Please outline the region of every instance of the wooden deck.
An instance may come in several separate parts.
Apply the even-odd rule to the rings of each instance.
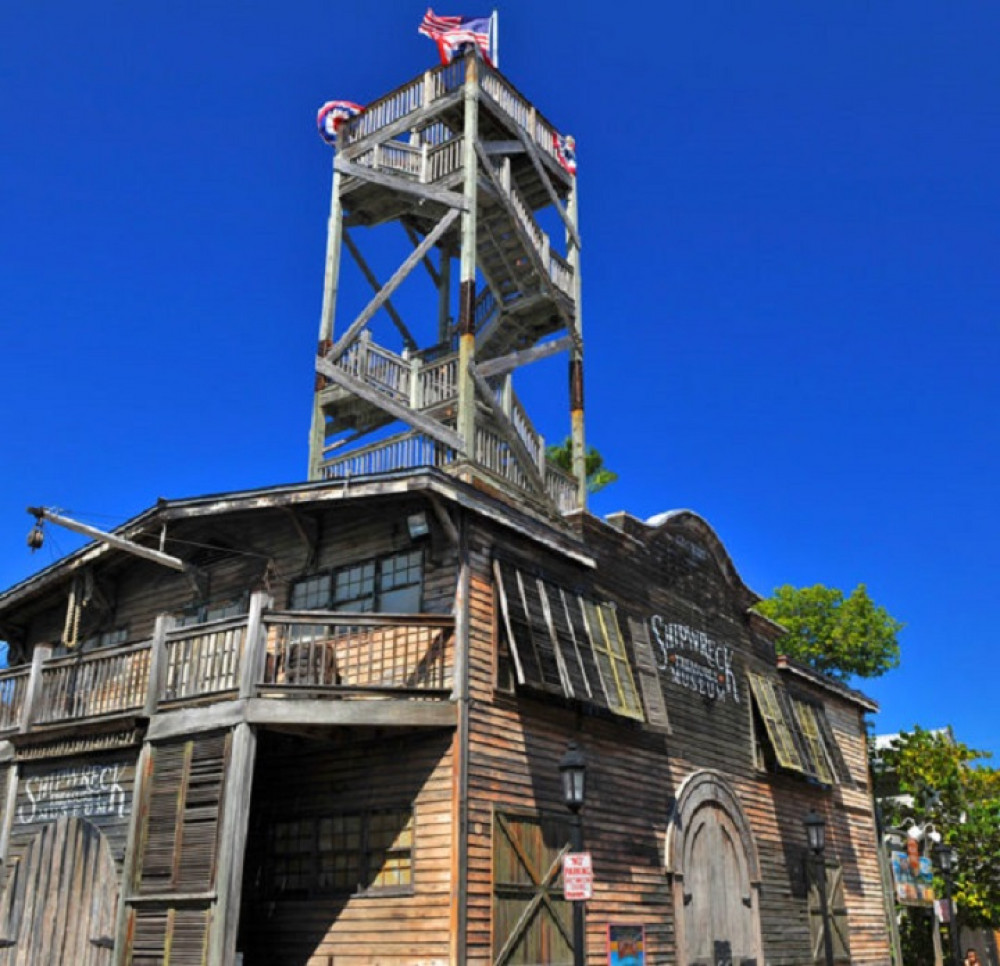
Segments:
[[[190,709],[242,701],[261,722],[276,720],[286,725],[334,723],[349,719],[333,705],[357,704],[348,717],[353,722],[392,723],[385,704],[398,702],[451,703],[454,648],[454,619],[444,616],[324,612],[272,612],[257,603],[242,617],[173,629],[168,618],[159,618],[154,638],[134,645],[52,658],[50,648],[37,648],[32,665],[0,671],[0,739],[19,734],[50,732],[125,717],[156,717]],[[274,701],[282,706],[272,713],[265,707]]]

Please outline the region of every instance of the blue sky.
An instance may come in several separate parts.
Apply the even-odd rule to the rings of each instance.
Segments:
[[[605,4],[511,1],[501,5],[501,68],[558,127],[578,138],[588,435],[622,479],[591,502],[596,513],[625,509],[642,518],[670,508],[694,508],[716,528],[748,585],[764,594],[781,583],[867,586],[872,597],[905,623],[902,668],[863,687],[882,704],[878,730],[953,725],[959,740],[1000,751],[995,620],[1000,529],[998,440],[1000,152],[1000,6],[983,3],[634,2],[611,17]],[[314,132],[315,110],[329,98],[371,101],[436,63],[435,47],[416,33],[424,4],[299,2],[74,3],[39,0],[0,4],[0,302],[3,447],[0,478],[0,586],[7,586],[77,545],[73,535],[51,529],[45,550],[28,555],[26,505],[41,503],[107,528],[165,498],[303,480],[329,197],[330,153]],[[564,359],[527,374],[523,392],[540,429],[554,440],[567,432]],[[357,238],[385,279],[402,249],[374,234]],[[368,300],[363,281],[345,274],[340,323]],[[399,300],[404,316],[428,305],[416,282]]]

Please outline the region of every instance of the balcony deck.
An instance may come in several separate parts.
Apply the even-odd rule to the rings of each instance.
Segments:
[[[439,615],[398,615],[317,611],[279,612],[264,609],[257,594],[247,616],[172,629],[168,618],[160,618],[153,638],[134,645],[52,658],[50,648],[36,648],[33,664],[0,672],[0,740],[28,734],[36,737],[127,718],[150,718],[152,731],[170,729],[169,719],[220,721],[227,717],[289,727],[346,724],[452,724],[455,716],[451,699],[454,658],[454,619]]]

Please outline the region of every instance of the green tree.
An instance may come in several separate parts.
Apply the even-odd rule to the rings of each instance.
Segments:
[[[617,474],[605,467],[602,455],[593,447],[588,447],[585,459],[585,468],[587,488],[589,493],[596,493],[617,480]],[[568,473],[573,475],[572,454],[572,439],[568,437],[560,444],[555,444],[547,446],[546,457],[548,462]]]
[[[876,780],[892,779],[899,795],[883,798],[882,805],[886,825],[898,827],[910,819],[919,824],[931,822],[957,854],[954,895],[962,922],[970,926],[1000,927],[1000,770],[985,764],[991,753],[974,749],[954,739],[950,732],[929,731],[916,726],[912,732],[904,732],[876,758]]]
[[[798,588],[787,585],[776,588],[772,596],[759,602],[756,610],[785,627],[788,633],[777,644],[779,651],[839,680],[845,681],[852,675],[867,678],[879,676],[899,665],[898,635],[903,626],[869,598],[864,584],[860,584],[846,598],[841,590],[818,584],[812,587]]]

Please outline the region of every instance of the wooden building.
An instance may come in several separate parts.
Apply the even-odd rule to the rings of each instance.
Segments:
[[[689,510],[642,521],[623,513],[599,520],[584,508],[582,342],[575,180],[555,129],[500,75],[471,54],[389,94],[339,130],[308,482],[160,503],[113,532],[0,595],[0,634],[12,644],[13,666],[0,674],[3,899],[0,908],[0,964],[223,964],[308,966],[571,963],[573,934],[562,874],[571,821],[561,797],[559,763],[572,740],[586,755],[585,848],[593,855],[593,896],[585,905],[586,962],[625,962],[626,937],[654,964],[803,964],[824,961],[818,866],[809,860],[803,818],[814,811],[827,820],[823,878],[837,962],[889,963],[863,717],[875,708],[867,698],[780,657],[780,629],[753,611],[755,601],[710,525]],[[553,467],[511,384],[514,370],[554,352],[568,352],[573,478]],[[384,286],[367,270],[375,298],[334,341],[333,322],[342,250],[368,268],[350,231],[396,225],[412,236],[413,252]],[[438,292],[427,343],[390,308],[394,288],[422,263]],[[547,207],[566,229],[560,256],[534,214]],[[377,341],[370,328],[387,315],[402,349]]]

